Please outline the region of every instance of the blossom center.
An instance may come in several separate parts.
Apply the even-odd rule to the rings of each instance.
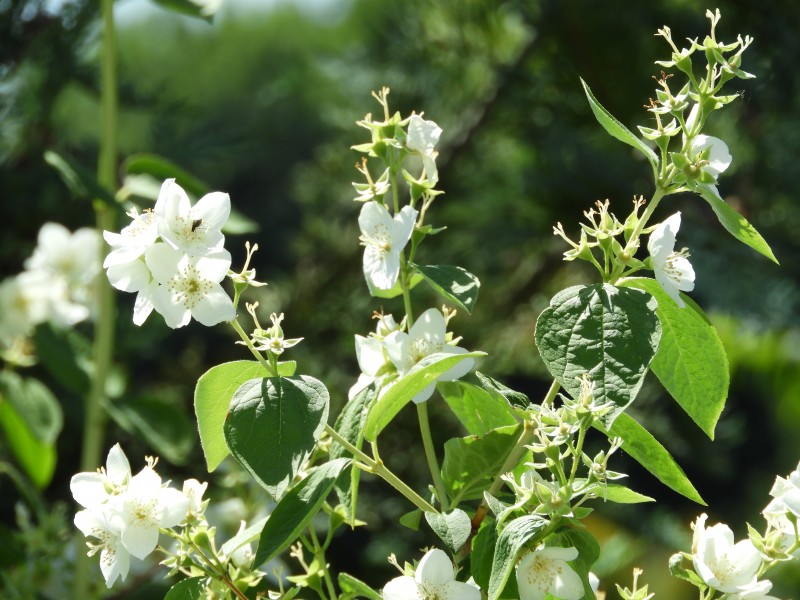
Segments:
[[[171,279],[168,285],[175,299],[179,303],[183,303],[186,308],[190,310],[211,291],[212,286],[210,282],[201,276],[195,265],[188,264],[184,269]]]
[[[154,528],[158,528],[158,504],[157,500],[153,498],[148,500],[136,499],[132,501],[130,524],[135,527]]]

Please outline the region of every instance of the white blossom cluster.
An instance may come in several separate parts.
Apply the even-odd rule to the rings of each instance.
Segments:
[[[119,233],[104,231],[104,238],[112,248],[103,264],[112,285],[119,290],[137,293],[133,321],[140,326],[154,309],[163,316],[168,326],[175,328],[187,325],[192,318],[207,326],[233,320],[235,313],[232,301],[220,284],[229,271],[231,256],[224,248],[224,236],[221,231],[230,214],[230,200],[227,194],[219,192],[208,193],[192,205],[185,191],[172,179],[167,179],[162,186],[154,208],[140,214],[134,210],[128,214],[133,221]]]
[[[456,345],[457,341],[446,331],[447,321],[440,310],[432,308],[424,312],[406,333],[391,315],[379,315],[376,331],[367,337],[356,335],[355,340],[357,359],[362,373],[356,383],[350,390],[349,395],[350,399],[374,382],[381,381],[383,390],[388,389],[389,377],[402,377],[424,358],[434,353],[457,354],[466,354],[467,350]],[[437,378],[441,381],[453,381],[468,373],[474,366],[474,359],[466,358]],[[426,402],[431,396],[435,388],[435,381],[419,393],[412,399],[416,403]]]
[[[33,253],[24,263],[25,269],[22,273],[4,280],[0,285],[0,345],[6,348],[11,347],[17,339],[28,337],[37,325],[48,322],[60,327],[70,327],[91,317],[94,286],[100,267],[100,240],[96,230],[85,227],[72,233],[62,225],[55,223],[46,223],[39,231],[36,248]]]
[[[100,568],[109,588],[119,578],[125,580],[130,567],[130,555],[142,560],[155,549],[158,543],[160,529],[176,526],[190,515],[200,515],[204,508],[202,496],[208,484],[192,479],[185,481],[182,492],[166,486],[154,469],[156,461],[149,458],[147,465],[137,475],[132,475],[128,459],[117,443],[108,453],[106,468],[93,473],[87,472],[76,474],[71,479],[70,488],[75,500],[85,508],[77,513],[74,520],[75,524],[87,538],[93,538],[88,544],[90,556],[100,552]]]

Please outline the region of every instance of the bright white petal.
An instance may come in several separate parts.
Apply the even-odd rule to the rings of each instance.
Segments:
[[[411,328],[408,335],[413,339],[424,338],[428,339],[435,344],[442,344],[445,342],[446,328],[446,322],[440,310],[432,308],[422,313]]]
[[[166,286],[160,286],[153,292],[152,301],[155,309],[163,316],[165,321],[168,326],[174,329],[187,325],[191,318],[191,313],[177,297],[170,293]]]
[[[177,274],[181,261],[185,262],[183,253],[163,243],[156,243],[145,251],[145,261],[155,280],[162,284],[166,283]]]
[[[100,555],[100,567],[108,588],[112,587],[118,577],[124,582],[129,571],[130,563],[130,556],[128,552],[120,542],[119,544],[105,546]]]
[[[149,555],[155,548],[158,542],[159,533],[156,527],[143,526],[137,523],[133,523],[127,525],[123,530],[121,536],[122,543],[129,553],[137,558],[142,559]]]
[[[402,576],[393,579],[385,585],[382,591],[383,600],[427,600],[420,591],[418,586],[414,578],[407,576]]]
[[[680,296],[678,287],[676,286],[674,281],[661,270],[656,270],[654,273],[656,279],[668,296],[673,299],[680,308],[685,308],[685,303]]]
[[[455,576],[452,562],[446,553],[439,549],[434,549],[427,552],[421,560],[418,566],[415,574],[415,578],[418,584],[430,584],[442,586],[454,580]]]
[[[439,381],[453,381],[458,379],[470,372],[475,367],[475,361],[471,358],[466,358],[452,367],[438,378]],[[440,352],[448,354],[465,354],[469,351],[463,348],[449,345],[444,345],[440,351]]]
[[[400,211],[393,219],[392,230],[392,247],[400,251],[407,244],[411,237],[418,214],[416,210],[409,206],[405,206]]]
[[[420,392],[411,399],[415,404],[419,404],[425,402],[429,400],[435,390],[436,384],[432,383],[426,387]]]
[[[383,349],[383,343],[374,337],[367,337],[355,335],[355,345],[358,364],[363,374],[374,377],[380,369],[384,366],[386,361]]]
[[[227,250],[221,249],[195,260],[196,268],[203,278],[215,283],[221,282],[225,277],[229,270],[231,262],[231,255]]]
[[[384,339],[384,345],[391,361],[399,371],[403,372],[409,369],[411,365],[407,364],[407,360],[409,356],[410,341],[408,333],[400,331],[394,331]]]
[[[680,227],[681,220],[680,211],[673,215],[658,225],[655,230],[651,233],[648,242],[648,251],[656,264],[663,264],[667,258],[674,250],[677,233]]]
[[[84,472],[76,474],[71,478],[70,485],[70,489],[75,501],[85,508],[92,508],[100,504],[106,500],[108,496],[104,485],[105,481],[105,477],[99,473]]]
[[[399,253],[392,250],[385,250],[376,246],[369,245],[365,248],[363,260],[363,270],[365,275],[375,288],[383,290],[391,289],[396,283],[399,276],[400,266],[400,257]]]
[[[136,326],[141,326],[154,309],[153,299],[153,294],[158,287],[157,283],[147,288],[140,291],[137,295],[134,306],[133,321]]]
[[[119,486],[126,484],[131,475],[131,471],[129,461],[118,443],[109,450],[106,463],[106,474],[109,480]]]
[[[192,220],[202,220],[205,227],[218,230],[222,228],[228,220],[230,214],[231,206],[229,194],[221,192],[212,192],[200,198],[190,212]]]
[[[111,266],[107,268],[107,274],[110,284],[115,288],[127,292],[137,292],[147,287],[150,283],[152,277],[149,269],[143,260],[135,259],[135,260]]]
[[[219,284],[213,284],[211,290],[197,302],[191,312],[192,315],[197,321],[206,326],[212,326],[224,321],[232,321],[236,316],[232,300]]]
[[[158,499],[159,503],[162,507],[162,511],[159,526],[163,528],[169,528],[177,525],[185,519],[189,508],[190,499],[180,491],[170,488],[162,488],[158,495]]]
[[[438,597],[442,600],[481,600],[481,594],[479,589],[467,583],[455,581],[451,581],[444,586],[440,588],[440,593]]]
[[[382,227],[388,232],[392,226],[392,218],[385,207],[381,204],[377,202],[368,202],[363,205],[358,218],[359,226],[363,234],[368,235],[374,234],[375,230]]]

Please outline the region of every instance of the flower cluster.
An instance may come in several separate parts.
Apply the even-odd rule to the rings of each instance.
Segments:
[[[390,115],[387,98],[389,90],[385,88],[374,95],[384,109],[384,121],[375,121],[370,114],[357,123],[371,132],[372,142],[355,146],[354,149],[383,160],[387,167],[376,181],[370,174],[367,158],[355,167],[364,175],[366,183],[353,183],[358,195],[354,200],[364,203],[358,219],[361,232],[360,241],[365,248],[363,260],[363,271],[368,284],[375,290],[391,290],[397,284],[404,262],[400,257],[432,199],[441,192],[434,189],[438,181],[437,156],[436,148],[443,130],[434,122],[423,119],[421,115],[414,114],[404,119],[397,113]],[[399,171],[410,192],[410,204],[401,208],[398,201]],[[393,194],[392,209],[390,214],[385,198],[391,190]],[[422,211],[416,210],[415,203],[423,197]]]
[[[119,290],[137,293],[133,321],[140,326],[154,309],[163,316],[168,326],[175,328],[187,325],[192,318],[208,326],[231,320],[236,316],[233,302],[220,284],[228,273],[231,262],[230,254],[223,248],[224,236],[221,230],[230,216],[230,201],[227,193],[215,192],[206,195],[193,205],[186,193],[173,179],[167,179],[162,186],[154,208],[140,214],[135,209],[130,212],[131,223],[119,233],[104,231],[104,238],[112,248],[103,264],[112,285]]]
[[[202,495],[207,485],[193,480],[185,481],[182,492],[166,486],[154,469],[156,461],[148,458],[148,464],[136,475],[132,476],[129,461],[117,443],[109,452],[105,469],[92,473],[87,472],[74,475],[69,485],[75,500],[85,508],[75,515],[75,524],[87,538],[91,538],[89,556],[100,552],[100,567],[108,587],[112,586],[118,577],[125,581],[130,565],[130,555],[142,560],[155,549],[158,543],[160,529],[176,526],[191,514],[201,513],[203,509]]]
[[[37,325],[48,322],[60,327],[72,326],[91,317],[95,281],[99,271],[100,241],[95,229],[83,228],[72,233],[63,226],[56,223],[46,223],[39,231],[37,245],[31,257],[25,261],[25,269],[22,273],[4,280],[0,285],[0,345],[9,349],[19,340],[29,336]]]
[[[406,332],[405,320],[399,327],[391,315],[377,315],[378,321],[376,331],[367,337],[355,335],[356,354],[362,373],[357,382],[350,390],[349,397],[354,397],[357,393],[377,380],[385,391],[396,379],[404,376],[423,359],[435,353],[448,354],[466,354],[467,350],[457,345],[459,340],[446,331],[448,322],[454,312],[446,311],[446,316],[440,310],[433,308],[426,310]],[[466,358],[437,378],[441,381],[452,381],[458,379],[473,369],[475,361],[471,358]],[[412,398],[415,403],[426,402],[431,396],[435,388],[434,382]]]

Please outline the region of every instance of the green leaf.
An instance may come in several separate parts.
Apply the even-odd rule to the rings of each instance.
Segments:
[[[74,330],[66,329],[57,329],[48,324],[42,324],[36,328],[33,338],[36,349],[36,355],[41,363],[56,380],[68,390],[80,396],[85,396],[90,388],[88,370],[91,364],[91,346],[87,339]]]
[[[339,600],[353,600],[357,598],[365,598],[368,600],[382,600],[382,596],[365,583],[346,573],[340,573],[338,577],[338,582],[342,592]]]
[[[471,435],[481,435],[502,426],[515,425],[518,421],[511,413],[509,405],[503,397],[496,394],[492,394],[473,384],[461,381],[439,382],[436,387],[459,420]]]
[[[476,376],[485,390],[496,395],[503,397],[511,407],[525,411],[530,407],[531,402],[527,395],[523,393],[515,391],[489,376],[477,371]]]
[[[56,464],[57,456],[54,445],[40,441],[31,431],[24,420],[19,416],[10,402],[9,403],[3,394],[0,398],[0,427],[4,432],[4,442],[10,450],[25,473],[37,488],[44,489],[52,479]]]
[[[738,240],[774,262],[779,264],[770,247],[754,226],[716,194],[710,187],[700,185],[697,189],[698,193],[709,203],[723,227]]]
[[[472,352],[460,354],[438,353],[430,354],[421,360],[404,376],[383,392],[371,408],[366,420],[364,430],[364,437],[369,441],[374,441],[380,433],[405,405],[428,386],[432,384],[443,374],[463,360],[487,355],[483,352]]]
[[[174,464],[180,465],[186,463],[197,443],[193,425],[183,407],[165,401],[158,397],[146,397],[139,397],[120,399],[110,404],[107,409],[115,422],[128,432],[140,435],[150,447],[158,448],[159,455]]]
[[[158,4],[164,8],[173,12],[194,17],[200,18],[209,22],[212,22],[212,15],[206,13],[204,9],[200,4],[186,0],[153,0]]]
[[[174,585],[167,593],[164,597],[164,600],[199,600],[205,597],[205,592],[207,585],[208,577],[192,577],[183,580]]]
[[[584,594],[583,599],[588,600],[595,600],[595,595],[591,588],[588,578],[589,573],[593,565],[599,557],[600,553],[600,547],[597,541],[593,535],[587,531],[583,530],[571,529],[561,533],[560,538],[562,547],[575,547],[578,551],[579,555],[574,561],[570,561],[570,563],[582,580],[584,587]]]
[[[221,548],[221,553],[226,556],[231,556],[235,551],[257,539],[263,530],[265,524],[269,517],[264,517],[238,533],[223,544]]]
[[[488,594],[489,600],[498,600],[500,597],[512,571],[517,563],[517,556],[526,543],[549,523],[545,518],[534,515],[528,515],[516,519],[507,524],[498,537],[493,558],[491,575],[488,587]]]
[[[596,422],[594,426],[610,437],[620,437],[623,441],[622,449],[626,452],[669,488],[686,497],[702,505],[707,505],[669,452],[643,427],[629,415],[623,413],[614,422],[609,430]]]
[[[437,535],[453,553],[458,552],[468,539],[471,533],[472,527],[471,520],[467,513],[459,509],[455,509],[445,513],[424,512],[426,520],[432,529]]]
[[[404,526],[414,531],[418,532],[423,512],[419,509],[415,509],[407,513],[406,513],[399,518],[399,523]]]
[[[483,523],[472,541],[472,551],[470,561],[471,574],[476,582],[482,590],[487,590],[489,585],[497,540],[497,525],[495,520],[484,519]]]
[[[223,427],[233,395],[240,386],[247,381],[265,374],[264,367],[257,361],[235,361],[214,366],[201,376],[198,380],[194,396],[194,404],[201,444],[209,472],[214,471],[229,453],[224,436]]]
[[[56,170],[73,197],[79,200],[99,200],[104,204],[112,208],[121,214],[125,214],[123,208],[116,200],[112,192],[99,184],[93,172],[80,164],[76,161],[52,151],[45,151],[44,160]]]
[[[369,408],[377,395],[377,389],[375,384],[371,384],[356,395],[346,404],[336,422],[335,429],[343,438],[360,450],[363,444],[363,428]],[[360,480],[361,469],[353,469],[342,475],[337,481],[336,488],[340,503],[346,508],[348,515],[348,521],[351,527],[354,523],[358,496],[358,488]],[[330,454],[331,458],[336,458],[352,456],[346,449],[334,440],[331,445]]]
[[[624,504],[631,504],[649,502],[654,502],[655,499],[637,492],[623,485],[609,483],[605,488],[604,493],[599,494],[599,497],[607,501]]]
[[[713,440],[715,427],[727,399],[729,383],[729,368],[726,352],[716,331],[703,312],[691,299],[684,297],[687,306],[681,308],[665,293],[657,281],[647,278],[635,278],[624,283],[629,286],[644,290],[654,296],[658,302],[657,315],[661,323],[662,335],[657,353],[650,367],[664,387],[698,426]]]
[[[643,153],[649,162],[653,170],[655,176],[658,172],[659,159],[653,150],[642,140],[634,134],[607,111],[596,99],[585,81],[581,78],[581,82],[593,113],[600,124],[611,136],[629,145]]]
[[[329,404],[329,394],[324,385],[316,379],[306,376],[288,378],[277,377],[252,379],[242,384],[234,394],[224,428],[225,439],[231,452],[272,497],[277,499],[284,493],[311,453],[324,430],[327,420]]]
[[[370,292],[371,296],[386,299],[391,299],[402,295],[403,291],[399,280],[390,290],[384,290],[374,287],[369,278],[365,278]],[[409,283],[409,289],[412,289],[422,281],[423,281],[423,277],[417,273],[413,273]]]
[[[478,278],[468,271],[460,267],[449,265],[425,265],[411,264],[421,274],[434,290],[458,307],[471,314],[478,296],[480,285]]]
[[[310,475],[290,490],[274,508],[262,531],[253,566],[259,566],[273,558],[295,541],[312,520],[333,488],[337,478],[350,463],[350,459],[334,459],[314,469]]]
[[[535,336],[540,353],[549,371],[574,398],[578,398],[581,390],[581,377],[587,372],[594,383],[595,399],[599,402],[612,401],[618,408],[607,416],[609,423],[634,400],[641,386],[648,367],[656,352],[661,334],[659,321],[655,313],[657,302],[652,296],[639,290],[615,287],[609,284],[595,284],[587,286],[573,286],[553,296],[549,307],[542,312],[537,321]]]
[[[29,378],[24,378],[11,371],[2,371],[0,375],[0,397],[14,407],[14,412],[24,423],[27,430],[40,442],[46,445],[52,445],[58,437],[63,425],[63,415],[61,407],[54,395],[46,386],[37,379]]]
[[[482,498],[484,490],[489,488],[519,439],[521,425],[512,425],[499,428],[480,436],[472,436],[450,439],[444,445],[444,460],[442,466],[442,479],[454,507],[463,501]]]

